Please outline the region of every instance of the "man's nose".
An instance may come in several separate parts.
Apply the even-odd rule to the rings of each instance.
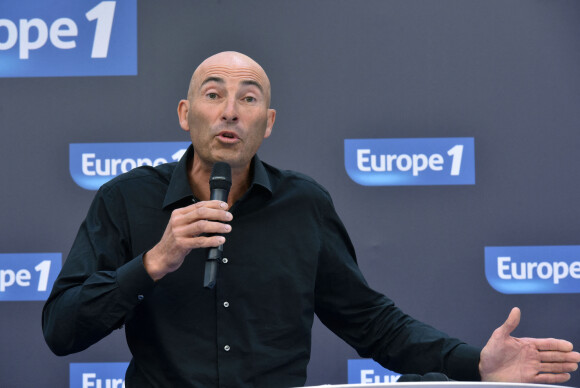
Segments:
[[[236,100],[232,98],[226,100],[223,112],[222,113],[222,121],[229,122],[237,122],[238,118]]]

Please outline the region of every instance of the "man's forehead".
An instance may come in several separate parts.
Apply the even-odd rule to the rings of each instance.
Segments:
[[[255,80],[251,78],[240,77],[239,79],[235,79],[234,82],[236,82],[238,86],[242,87],[243,86],[254,86],[258,88],[263,94],[264,88],[259,80]],[[204,87],[204,85],[213,83],[222,84],[226,84],[229,80],[215,75],[209,75],[201,82],[200,89]]]
[[[208,64],[210,65],[200,66],[193,75],[193,81],[200,87],[207,82],[214,81],[218,82],[253,83],[265,86],[269,84],[267,77],[261,69],[250,66],[227,65],[217,64]]]
[[[220,83],[232,82],[243,85],[255,85],[264,93],[269,97],[270,89],[270,82],[264,70],[259,64],[249,57],[243,54],[235,52],[222,52],[208,58],[199,65],[193,74],[190,86],[190,92],[194,89],[198,90],[204,85],[210,82],[222,82]]]

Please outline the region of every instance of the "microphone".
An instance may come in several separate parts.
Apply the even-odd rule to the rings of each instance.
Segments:
[[[231,176],[231,169],[230,165],[224,162],[216,162],[213,167],[209,183],[210,185],[210,200],[217,200],[227,202],[230,188],[232,183]],[[222,260],[223,250],[223,245],[209,249],[208,256],[205,264],[204,279],[204,288],[212,289],[215,286],[218,266],[218,260]]]
[[[414,382],[437,381],[453,381],[444,374],[436,372],[431,372],[424,375],[414,374],[404,374],[400,376],[397,382]]]

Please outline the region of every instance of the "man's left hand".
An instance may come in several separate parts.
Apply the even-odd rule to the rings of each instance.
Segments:
[[[482,381],[513,382],[546,384],[563,383],[570,379],[570,373],[576,370],[580,361],[580,353],[572,351],[573,345],[568,341],[550,338],[543,339],[527,338],[515,338],[510,335],[520,323],[521,311],[516,307],[512,311],[504,324],[495,330],[481,353],[479,368]]]

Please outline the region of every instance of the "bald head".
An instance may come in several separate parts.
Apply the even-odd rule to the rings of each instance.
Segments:
[[[218,161],[225,161],[232,167],[232,171],[236,170],[246,176],[249,171],[251,161],[264,139],[270,136],[277,112],[270,108],[270,82],[263,68],[249,57],[238,52],[223,52],[212,56],[201,63],[195,71],[191,79],[187,100],[180,100],[178,107],[178,114],[181,127],[190,134],[194,150],[194,165],[209,173],[214,163]]]
[[[228,76],[234,76],[242,82],[255,85],[261,90],[264,96],[268,108],[270,104],[271,94],[271,89],[270,82],[265,72],[261,66],[251,58],[244,54],[232,51],[228,51],[218,53],[208,58],[201,63],[194,72],[190,82],[188,93],[188,98],[189,102],[203,85],[209,81],[218,81]]]

